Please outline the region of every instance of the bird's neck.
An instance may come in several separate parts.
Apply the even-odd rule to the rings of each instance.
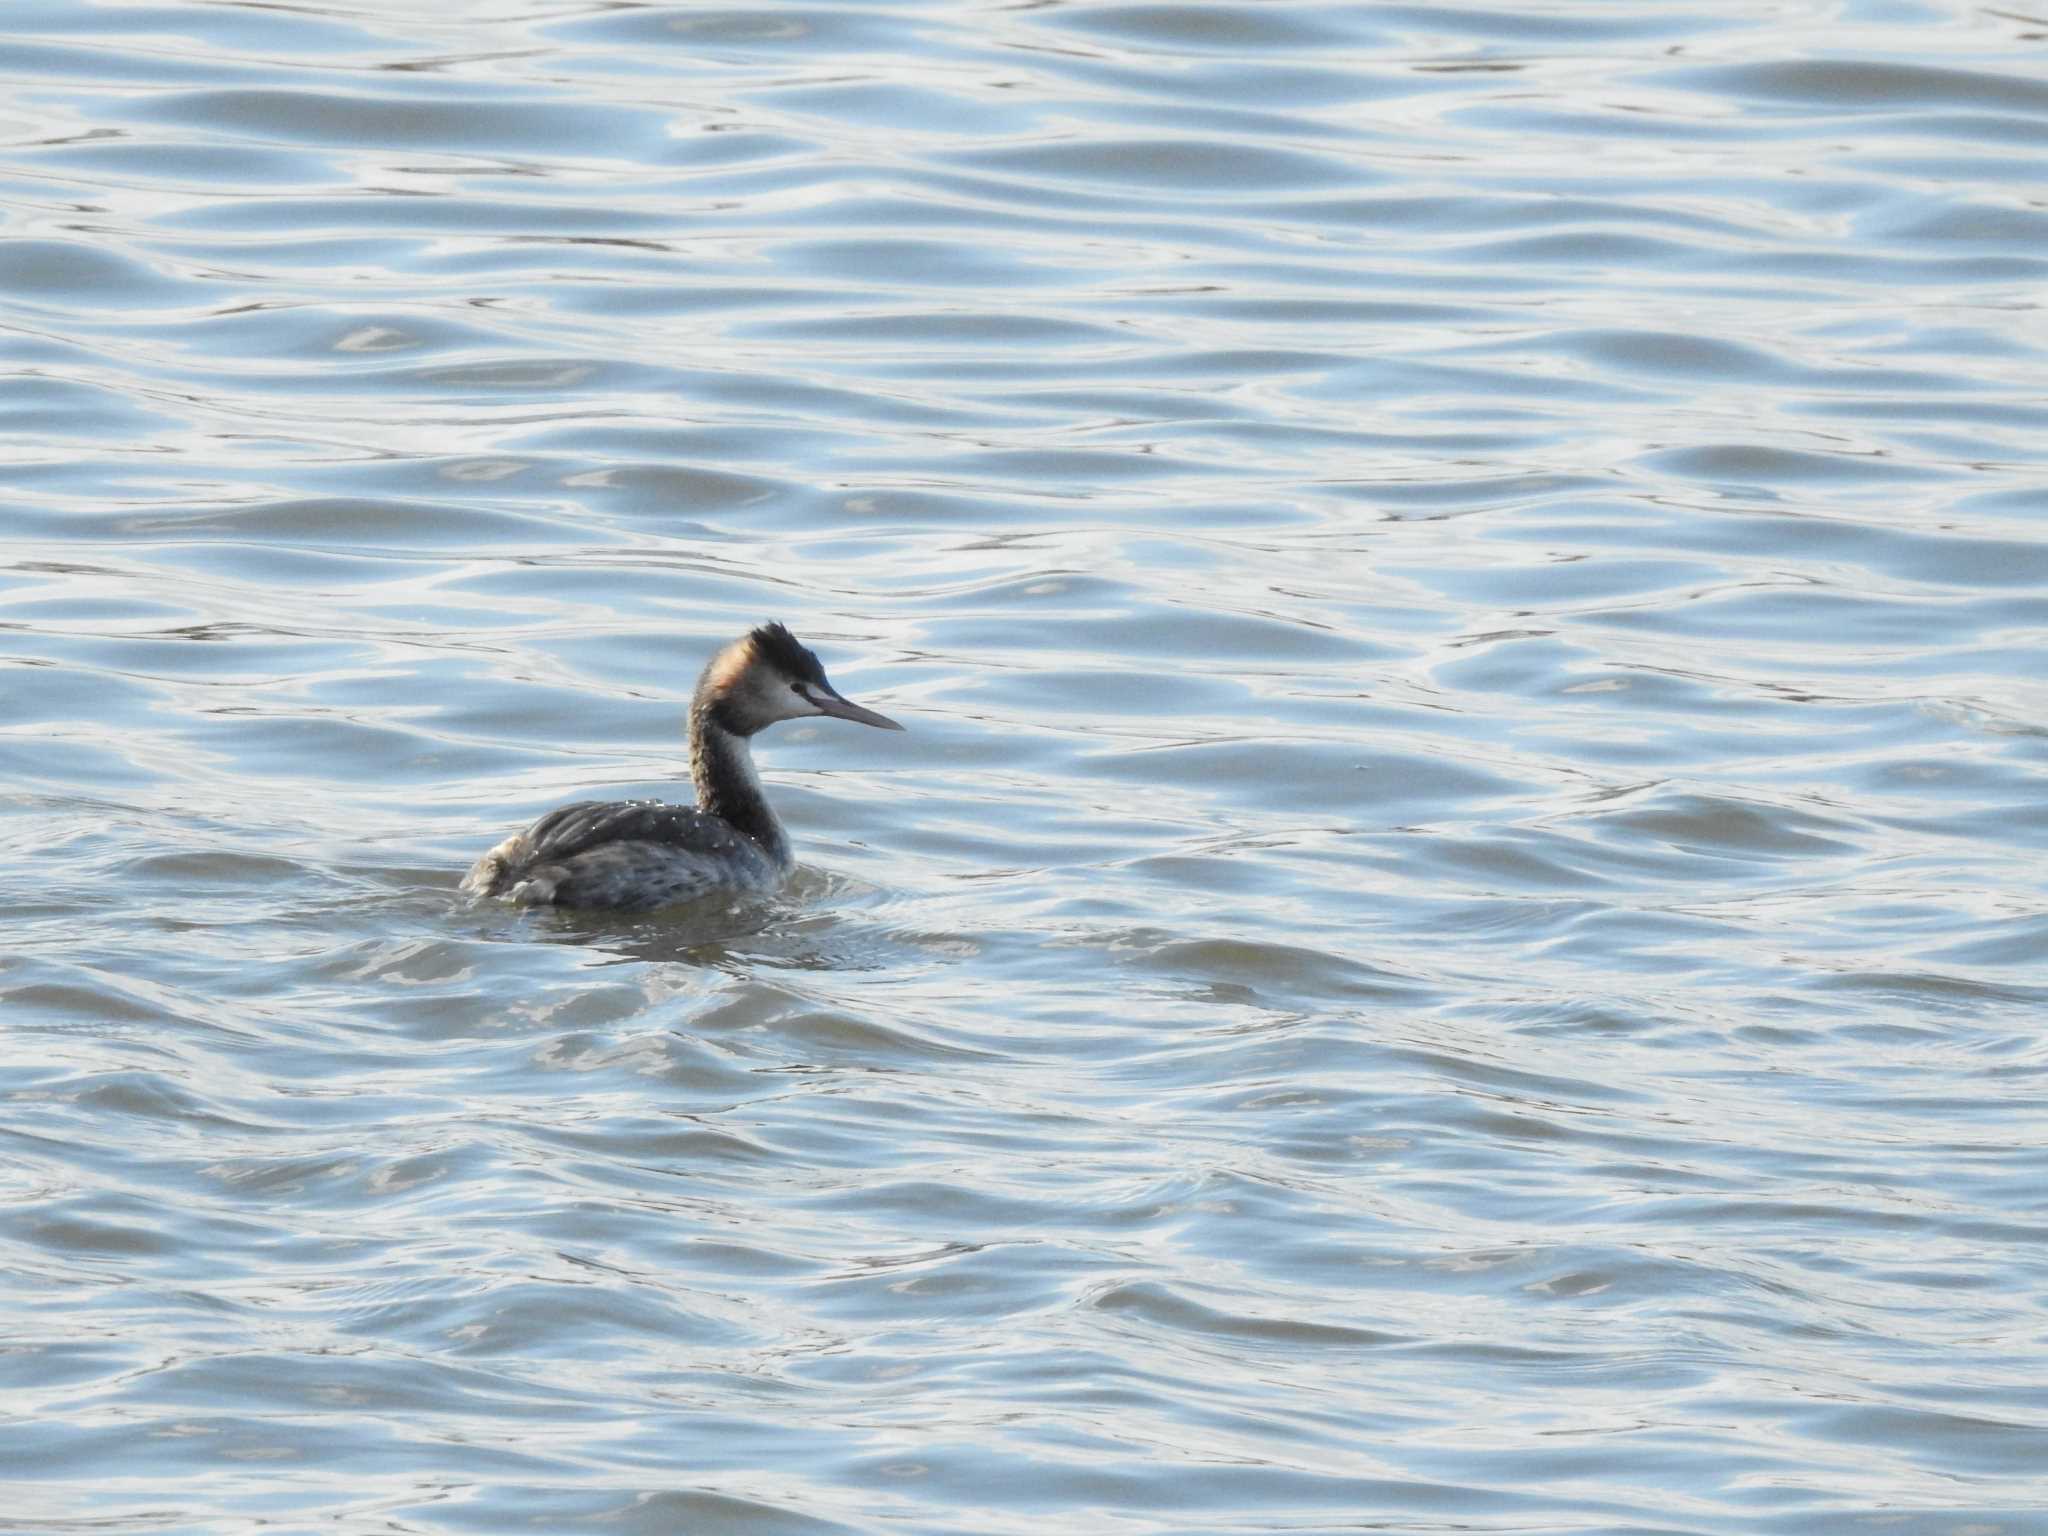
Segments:
[[[792,861],[788,838],[767,800],[754,767],[748,738],[731,731],[719,722],[716,708],[701,700],[693,705],[691,716],[691,769],[699,808],[716,815],[757,843],[777,864],[786,865]]]

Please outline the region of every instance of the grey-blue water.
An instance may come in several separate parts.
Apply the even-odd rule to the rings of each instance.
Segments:
[[[1225,1533],[1400,1532],[2039,1536],[2048,1515],[2048,12],[1948,3],[1119,4],[117,3],[10,0],[0,67],[0,1529],[9,1532]],[[713,648],[768,617],[815,645],[841,689],[911,727],[780,726],[759,749],[804,867],[774,903],[606,919],[465,904],[454,887],[476,854],[547,807],[588,796],[684,795],[683,706]]]

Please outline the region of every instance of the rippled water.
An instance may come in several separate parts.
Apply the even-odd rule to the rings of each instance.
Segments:
[[[0,1203],[0,1530],[170,1531],[2027,1533],[2048,1531],[2048,791],[2047,14],[1905,0],[1820,5],[806,4],[11,3],[0,44],[0,473],[4,1203]],[[675,792],[687,690],[715,645],[768,616],[797,628],[848,694],[904,718],[909,734],[783,727],[761,753],[806,868],[772,907],[570,919],[462,904],[461,869],[524,818],[574,797]]]

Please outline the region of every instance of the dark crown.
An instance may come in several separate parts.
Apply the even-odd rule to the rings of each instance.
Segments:
[[[807,648],[780,622],[771,622],[752,630],[750,637],[755,654],[761,660],[795,679],[821,684],[825,682],[825,674],[816,656]]]

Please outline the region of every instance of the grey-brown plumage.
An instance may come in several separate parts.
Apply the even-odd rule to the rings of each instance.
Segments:
[[[764,795],[751,761],[750,737],[779,720],[824,715],[900,731],[898,723],[844,699],[833,689],[816,657],[779,623],[760,627],[718,652],[699,679],[690,710],[691,766],[699,804],[694,808],[647,801],[574,803],[551,812],[478,859],[461,884],[463,892],[533,905],[644,910],[722,891],[773,890],[794,865],[786,834]]]

